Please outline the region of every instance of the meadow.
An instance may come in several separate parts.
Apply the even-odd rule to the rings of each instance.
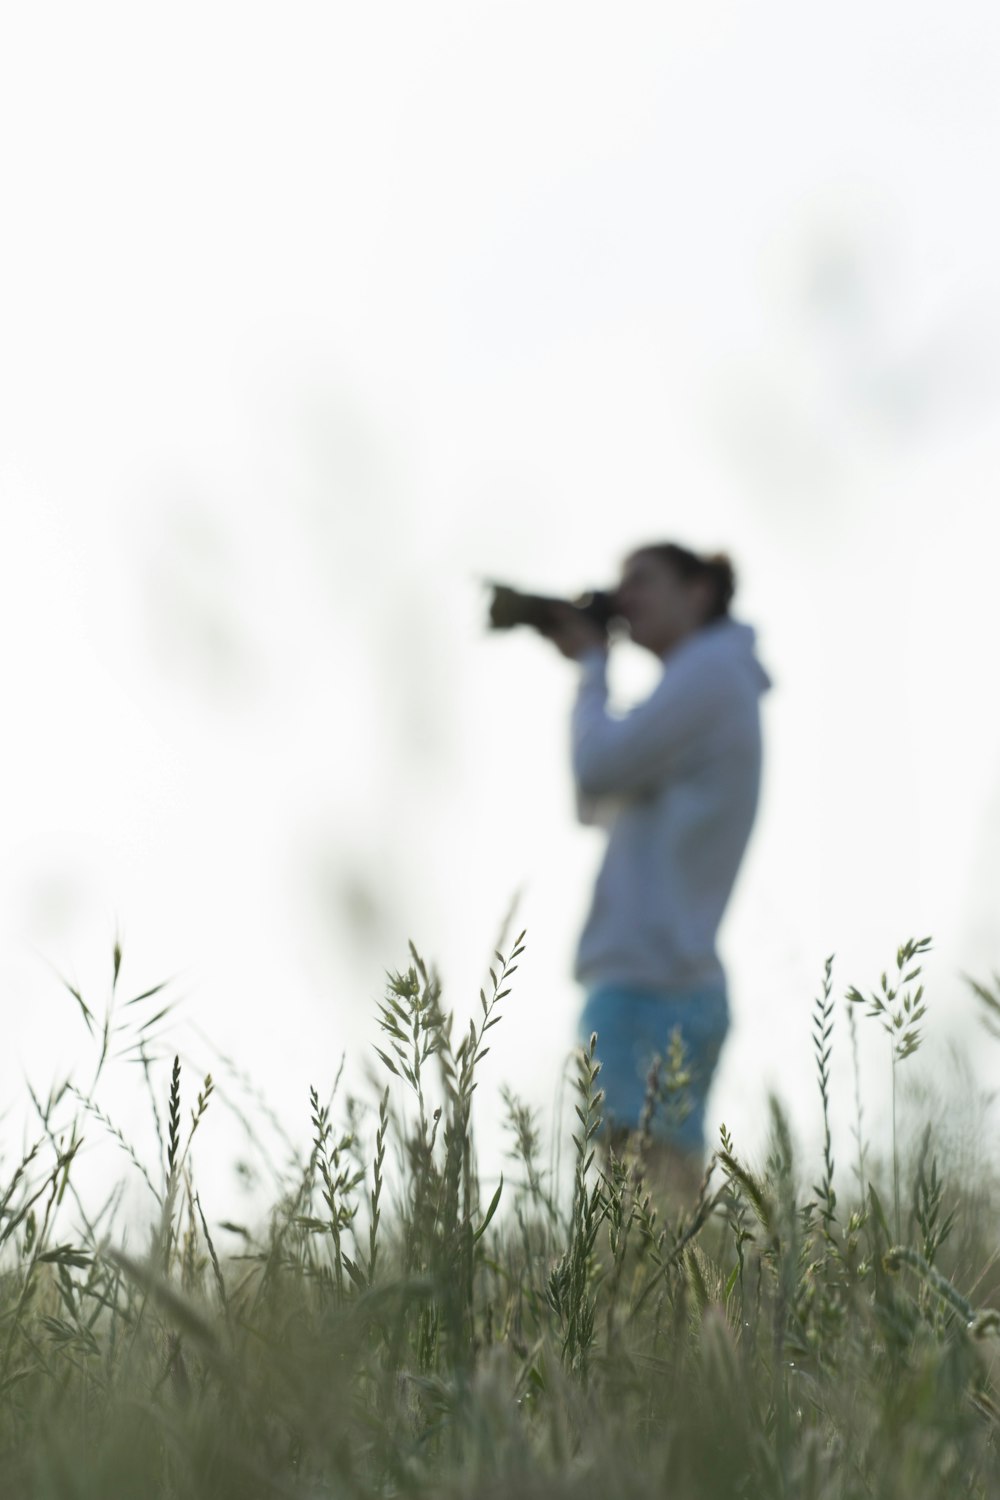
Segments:
[[[811,1015],[822,1150],[818,1162],[800,1162],[780,1101],[772,1099],[767,1159],[751,1165],[724,1127],[700,1183],[683,1192],[665,1177],[651,1128],[657,1113],[685,1110],[685,1057],[676,1042],[651,1074],[642,1129],[615,1151],[602,1146],[599,1040],[575,1059],[573,1133],[552,1163],[537,1114],[504,1088],[509,1160],[500,1184],[483,1188],[478,1171],[473,1101],[524,950],[524,933],[497,959],[470,1026],[458,1034],[436,977],[412,945],[406,969],[390,973],[378,1016],[384,1091],[369,1102],[311,1093],[312,1144],[257,1227],[239,1226],[241,1253],[223,1253],[198,1187],[194,1153],[206,1114],[219,1103],[211,1077],[188,1078],[177,1059],[155,1063],[144,1049],[164,1011],[158,991],[112,1002],[102,1018],[74,991],[97,1056],[89,1088],[67,1083],[32,1101],[38,1136],[21,1160],[0,1141],[0,1495],[5,1500],[172,1500],[349,1497],[646,1497],[825,1500],[1000,1496],[998,1353],[1000,1346],[1000,1204],[985,1124],[979,1160],[961,1158],[906,1106],[904,1083],[920,1044],[927,999],[919,981],[929,939],[904,943],[873,990],[836,992],[828,959]],[[835,1164],[830,1126],[831,1048],[857,1052],[857,1032],[879,1027],[893,1095],[887,1139],[868,1139],[859,1079],[851,1163]],[[159,1160],[147,1160],[100,1106],[101,1076],[115,1037],[131,1026],[155,1127]],[[74,1176],[82,1139],[101,1131],[149,1205],[144,1221],[124,1223],[119,1192],[90,1208]],[[974,983],[984,1025],[1000,1038],[1000,989]]]

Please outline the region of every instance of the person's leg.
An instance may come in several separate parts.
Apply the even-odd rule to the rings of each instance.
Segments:
[[[653,1119],[653,1135],[700,1159],[705,1149],[704,1130],[706,1102],[729,1026],[729,1007],[725,989],[712,988],[669,996],[663,1000],[656,1033],[646,1032],[645,1045],[663,1057],[664,1108]],[[675,1030],[679,1033],[681,1045],[681,1084],[671,1094],[669,1069],[670,1039]]]
[[[596,1055],[602,1066],[596,1086],[603,1090],[604,1138],[637,1128],[645,1096],[647,1067],[643,1068],[641,1053],[642,1027],[637,1024],[643,1000],[643,994],[624,986],[604,985],[589,993],[581,1013],[578,1026],[578,1041],[586,1048],[593,1033],[598,1035]]]
[[[704,1123],[706,1101],[728,1027],[728,1006],[724,991],[718,990],[660,997],[658,1010],[644,1044],[656,1061],[656,1093],[648,1097],[642,1149],[648,1183],[661,1195],[679,1204],[690,1205],[697,1197],[702,1184],[705,1158]],[[680,1057],[672,1043],[675,1032],[680,1039]]]
[[[702,1153],[705,1103],[729,1024],[729,1006],[724,988],[713,988],[683,992],[655,992],[622,985],[603,985],[589,993],[579,1019],[578,1037],[584,1048],[595,1031],[598,1037],[596,1054],[602,1066],[597,1085],[605,1091],[604,1113],[610,1123],[633,1130],[640,1128],[654,1059],[658,1057],[659,1097],[653,1101],[652,1133],[690,1152]],[[670,1039],[675,1029],[679,1031],[682,1047],[682,1078],[670,1077]]]

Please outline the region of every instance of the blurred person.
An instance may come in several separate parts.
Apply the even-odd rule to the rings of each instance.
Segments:
[[[557,608],[555,623],[542,632],[582,668],[571,723],[572,763],[580,821],[608,826],[608,843],[576,954],[574,975],[586,991],[578,1035],[585,1047],[595,1031],[608,1143],[644,1126],[669,1177],[687,1187],[703,1170],[705,1103],[731,1018],[726,978],[716,950],[716,935],[750,835],[757,809],[761,770],[760,697],[771,685],[755,654],[755,631],[729,614],[736,579],[725,554],[704,557],[670,542],[639,547],[625,561],[614,605],[633,642],[661,659],[663,674],[650,696],[622,717],[608,713],[608,635],[568,603]],[[670,1064],[671,1038],[678,1032],[684,1061]],[[655,1057],[661,1059],[658,1074],[649,1075]]]

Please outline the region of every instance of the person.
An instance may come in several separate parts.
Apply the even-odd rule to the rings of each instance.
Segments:
[[[772,683],[755,655],[755,630],[729,615],[736,580],[726,555],[701,556],[675,542],[643,545],[626,557],[614,602],[633,642],[662,660],[662,674],[651,695],[622,717],[608,712],[608,637],[601,627],[570,605],[561,606],[546,636],[582,668],[571,723],[572,765],[580,820],[608,827],[607,846],[576,953],[575,976],[587,994],[578,1025],[582,1044],[596,1031],[606,1126],[619,1133],[644,1127],[689,1180],[700,1174],[704,1153],[705,1103],[729,1024],[728,983],[716,949],[716,934],[747,846],[758,805],[762,755],[759,701]]]

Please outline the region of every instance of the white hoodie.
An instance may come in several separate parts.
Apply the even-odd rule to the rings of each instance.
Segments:
[[[608,844],[576,955],[575,976],[588,990],[606,982],[669,990],[725,983],[725,975],[715,949],[716,934],[750,834],[757,807],[761,767],[760,696],[772,685],[754,653],[755,631],[727,616],[688,635],[663,658],[663,676],[649,697],[621,718],[607,711],[606,653],[599,649],[585,652],[572,721],[572,762],[581,822],[603,821],[597,809],[612,797]]]

